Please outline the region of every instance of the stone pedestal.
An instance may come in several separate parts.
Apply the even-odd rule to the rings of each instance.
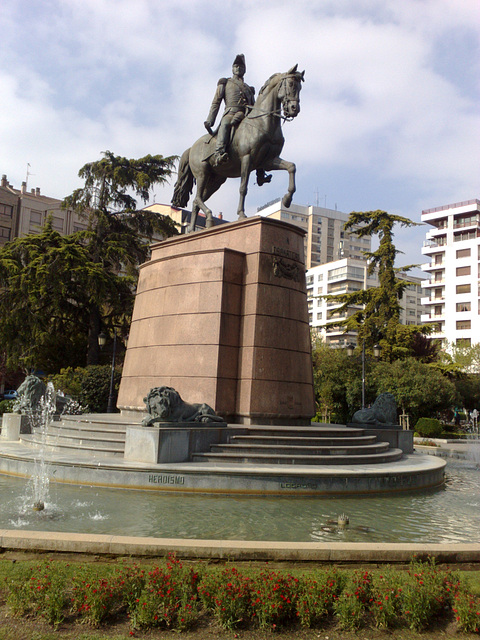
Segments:
[[[15,441],[20,439],[20,434],[26,434],[31,433],[30,424],[26,415],[11,413],[5,413],[2,420],[1,437],[3,439]]]
[[[199,233],[172,238],[152,246],[151,260],[141,267],[131,328],[117,405],[123,412],[134,411],[144,412],[143,398],[152,387],[164,385],[174,387],[186,402],[205,402],[229,422],[248,424],[309,424],[314,412],[313,380],[303,252],[304,232],[296,226],[268,218],[254,217],[243,221],[219,226]]]
[[[176,423],[171,423],[167,426],[156,427],[128,426],[126,432],[125,450],[124,459],[131,461],[151,463],[164,463],[189,461],[194,453],[209,451],[211,445],[220,444],[226,442],[228,429],[226,424],[219,426],[192,427],[180,426]]]

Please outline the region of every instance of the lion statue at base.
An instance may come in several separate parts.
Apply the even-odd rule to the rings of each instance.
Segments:
[[[191,404],[183,401],[180,395],[175,389],[165,386],[152,388],[144,399],[149,416],[145,417],[142,422],[142,426],[152,426],[159,423],[169,423],[173,422],[186,423],[192,423],[223,422],[223,418],[217,415],[213,409],[208,405],[204,403],[197,403]]]
[[[40,401],[46,391],[46,384],[35,375],[28,375],[18,389],[18,397],[13,408],[14,413],[18,413],[23,414],[40,410]]]
[[[382,426],[396,425],[398,423],[397,414],[397,408],[395,398],[392,393],[383,393],[378,396],[373,404],[370,408],[361,409],[355,413],[352,419],[352,423],[367,424],[367,425]]]

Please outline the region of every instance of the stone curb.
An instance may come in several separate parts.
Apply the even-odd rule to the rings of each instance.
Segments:
[[[422,560],[432,555],[440,563],[452,564],[459,563],[480,563],[480,544],[350,543],[322,543],[310,542],[296,543],[290,542],[178,539],[68,533],[56,533],[37,531],[28,531],[0,530],[0,551],[15,550],[21,551],[150,557],[163,557],[174,551],[179,558],[190,559],[214,559],[218,560],[352,563],[409,563],[414,556]]]

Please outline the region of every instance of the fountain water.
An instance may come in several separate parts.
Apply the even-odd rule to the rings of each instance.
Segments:
[[[38,458],[35,458],[34,472],[31,479],[33,491],[33,503],[32,508],[36,511],[43,511],[49,498],[49,478],[47,466],[45,459],[45,447],[49,426],[56,409],[56,394],[53,384],[49,382],[39,404],[39,410],[31,410],[28,415],[32,430],[37,430],[40,434],[40,445],[38,451]]]

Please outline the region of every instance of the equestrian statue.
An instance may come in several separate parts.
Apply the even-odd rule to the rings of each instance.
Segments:
[[[196,181],[196,192],[192,207],[191,220],[186,232],[194,232],[198,210],[206,215],[206,229],[213,226],[212,211],[204,204],[228,178],[240,177],[240,195],[237,213],[239,219],[245,218],[245,200],[250,172],[256,171],[257,183],[261,186],[272,178],[264,172],[274,170],[286,170],[289,174],[288,189],[282,200],[283,206],[289,208],[295,189],[295,164],[279,157],[285,142],[282,131],[282,121],[291,121],[300,111],[299,96],[305,73],[297,71],[297,65],[285,73],[276,73],[269,78],[259,92],[258,98],[254,101],[255,90],[243,81],[246,68],[244,56],[240,54],[235,59],[232,70],[232,78],[220,79],[205,126],[209,133],[196,141],[181,157],[172,202],[173,207],[186,208]],[[216,132],[212,128],[223,100],[225,109]]]

